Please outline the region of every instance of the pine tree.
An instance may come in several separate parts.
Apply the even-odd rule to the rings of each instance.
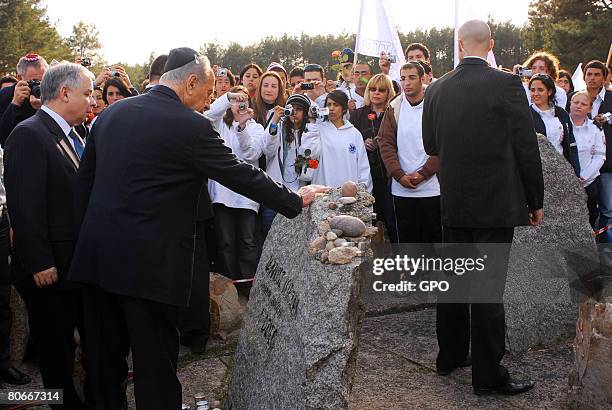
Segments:
[[[52,59],[62,60],[71,59],[70,51],[65,40],[61,38],[55,27],[46,15],[46,9],[42,4],[42,0],[0,0],[0,49],[0,72],[15,72],[17,63],[20,57],[30,52],[40,53],[49,63]]]

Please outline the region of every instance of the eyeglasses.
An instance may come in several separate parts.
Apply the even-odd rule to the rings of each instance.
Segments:
[[[388,91],[388,89],[384,88],[373,87],[369,87],[369,91],[372,92],[378,92],[376,91],[383,93]]]

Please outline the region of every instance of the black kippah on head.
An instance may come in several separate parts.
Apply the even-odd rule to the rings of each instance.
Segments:
[[[181,67],[191,62],[195,62],[199,63],[199,59],[200,55],[197,51],[187,47],[182,47],[180,48],[176,48],[171,50],[164,68],[164,73]]]

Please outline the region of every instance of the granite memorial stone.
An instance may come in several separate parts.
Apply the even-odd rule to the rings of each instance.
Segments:
[[[338,215],[371,215],[372,197],[361,186],[356,195],[357,203],[331,210],[329,204],[338,202],[341,195],[338,188],[318,197],[313,204],[298,217],[292,220],[277,216],[266,240],[247,308],[235,355],[235,363],[228,391],[227,408],[236,409],[340,409],[347,408],[356,364],[358,337],[363,310],[360,300],[360,266],[369,254],[354,247],[336,248],[331,240],[332,251],[350,248],[351,258],[343,265],[333,265],[328,262],[320,238],[332,231],[328,220]],[[371,219],[360,222],[371,223]]]

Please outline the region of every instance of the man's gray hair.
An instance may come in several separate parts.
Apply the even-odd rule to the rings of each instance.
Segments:
[[[87,77],[94,81],[94,75],[83,66],[75,63],[64,62],[51,66],[45,73],[41,82],[41,100],[43,104],[49,101],[56,99],[62,87],[65,87],[73,89],[80,87],[83,77]]]
[[[46,68],[50,67],[46,61],[43,57],[39,56],[36,61],[30,61],[25,57],[21,57],[16,67],[17,73],[20,76],[24,76],[28,68],[33,67],[37,69],[42,67]]]
[[[160,81],[177,85],[182,83],[188,79],[190,75],[196,75],[200,81],[205,82],[207,79],[209,70],[211,69],[209,59],[205,56],[199,56],[189,63],[185,65],[169,71],[165,73],[161,76]]]

